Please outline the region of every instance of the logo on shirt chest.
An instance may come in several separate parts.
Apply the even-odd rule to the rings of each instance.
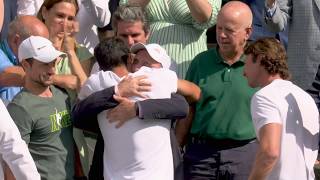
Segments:
[[[61,130],[63,128],[71,126],[71,120],[69,112],[66,110],[58,112],[57,108],[56,111],[54,114],[50,115],[51,127],[51,132],[55,132]]]

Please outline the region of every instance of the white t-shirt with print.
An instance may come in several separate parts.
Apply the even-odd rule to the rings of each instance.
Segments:
[[[268,85],[259,90],[253,97],[251,101],[251,112],[257,136],[259,140],[259,130],[265,125],[272,123],[277,123],[282,125],[281,145],[280,158],[267,178],[271,180],[277,179],[286,180],[301,179],[314,179],[314,173],[313,168],[318,152],[318,144],[319,140],[318,136],[319,128],[319,114],[314,100],[303,90],[289,81],[277,79]]]
[[[173,179],[173,165],[172,152],[170,142],[170,131],[171,121],[165,120],[153,120],[133,118],[116,130],[115,123],[110,123],[106,118],[106,111],[102,111],[98,116],[99,126],[103,136],[105,145],[104,154],[104,178],[110,180],[138,179],[141,180],[169,180]],[[150,92],[144,93],[150,98],[170,98],[172,93],[177,92],[177,77],[176,73],[170,70],[162,68],[158,69],[143,67],[141,69],[130,76],[148,75],[148,79],[152,84],[152,88]],[[113,86],[119,83],[121,79],[117,75],[110,71],[100,71],[90,76],[79,93],[79,98],[82,99],[97,91]],[[143,100],[137,97],[131,97],[132,101]]]

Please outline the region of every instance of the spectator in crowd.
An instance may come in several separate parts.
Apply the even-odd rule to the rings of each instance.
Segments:
[[[35,162],[42,179],[73,179],[75,175],[75,148],[72,132],[72,124],[69,113],[70,107],[70,102],[67,94],[60,89],[52,85],[55,68],[56,59],[65,54],[56,50],[48,39],[38,36],[31,36],[23,41],[20,45],[18,51],[20,62],[25,71],[25,87],[15,97],[8,106],[8,110],[12,118],[16,124],[20,132],[23,139],[28,144],[29,150]]]
[[[37,36],[41,36],[49,38],[49,34],[48,30],[45,25],[34,16],[21,16],[12,21],[9,26],[9,31],[8,38],[0,42],[0,56],[1,60],[0,65],[0,96],[4,103],[8,104],[13,98],[21,89],[24,85],[24,76],[25,74],[23,69],[20,65],[18,67],[19,61],[17,57],[18,55],[18,48],[21,42],[25,39],[32,35]]]
[[[310,89],[313,80],[316,74],[319,63],[320,51],[320,28],[318,20],[320,16],[320,2],[317,0],[302,1],[296,0],[265,0],[265,8],[264,15],[265,23],[269,29],[275,32],[283,31],[288,26],[288,47],[287,51],[289,68],[292,74],[292,81],[297,85],[303,89],[306,90]],[[318,100],[316,101],[320,102],[318,94],[317,96]]]
[[[120,5],[114,13],[112,19],[112,26],[116,36],[123,40],[127,45],[129,48],[134,44],[140,42],[144,44],[145,44],[149,36],[149,24],[147,21],[145,13],[142,8],[143,7],[124,5]],[[92,69],[92,73],[99,71],[99,68],[97,62]],[[130,63],[127,64],[130,65]]]
[[[260,38],[265,37],[275,37],[281,41],[284,45],[286,48],[287,46],[288,40],[287,33],[288,31],[286,27],[283,32],[272,32],[269,30],[268,29],[263,22],[264,18],[263,16],[264,16],[263,12],[265,5],[264,6],[264,1],[258,0],[242,0],[246,3],[247,3],[251,10],[253,14],[253,30],[250,38],[249,39],[249,40],[254,41]]]
[[[254,164],[250,176],[249,180],[266,179],[280,179],[284,180],[301,179],[314,179],[314,172],[313,167],[317,157],[319,135],[319,114],[313,98],[300,88],[287,80],[289,76],[285,50],[278,40],[271,38],[264,38],[256,41],[245,49],[245,54],[247,55],[244,73],[248,81],[249,86],[255,88],[257,87],[262,88],[254,94],[251,103],[251,113],[257,137],[259,141],[259,146]]]
[[[7,110],[3,102],[0,99],[0,114],[1,118],[0,135],[0,152],[1,156],[0,171],[0,178],[2,179],[11,177],[12,178],[30,180],[40,180],[40,176],[26,144],[22,139],[18,129],[14,123]],[[4,159],[6,165],[2,166]],[[12,174],[11,173],[7,168],[11,168]]]
[[[108,3],[108,0],[76,0],[79,7],[79,11],[77,15],[77,19],[79,22],[79,28],[81,31],[76,35],[76,39],[78,43],[86,47],[92,54],[94,48],[99,42],[96,30],[97,27],[103,27],[109,24],[111,15],[110,14]],[[45,0],[17,0],[17,15],[37,15],[37,14]],[[57,0],[51,0],[54,5]]]
[[[103,40],[102,39],[115,36],[114,32],[112,28],[111,21],[109,21],[111,22],[107,25],[103,27],[99,27],[97,28],[99,41]],[[109,0],[109,10],[111,14],[111,18],[112,17],[114,12],[115,12],[119,5],[119,0]]]
[[[87,78],[87,75],[90,73],[93,62],[92,63],[93,58],[89,51],[84,47],[77,44],[75,40],[75,35],[79,30],[78,23],[76,20],[76,16],[79,8],[76,0],[45,0],[42,5],[39,11],[38,18],[45,23],[49,31],[50,39],[57,50],[65,52],[68,55],[56,61],[56,73],[60,76],[54,76],[54,84],[58,86],[66,89],[71,100],[71,104],[73,105],[76,99],[77,93]],[[89,150],[82,130],[74,128],[73,132],[75,141],[80,154],[82,167],[85,176],[89,171]]]
[[[139,5],[145,8],[150,24],[150,36],[147,43],[156,43],[164,47],[174,62],[174,66],[170,68],[176,71],[179,78],[184,78],[184,77],[189,66],[194,57],[201,52],[207,50],[207,45],[206,30],[215,24],[217,15],[221,5],[221,0],[186,1],[184,0],[166,1],[144,0],[134,0],[130,1],[126,0],[121,0],[120,3],[124,4],[128,3],[132,5]]]
[[[56,85],[67,89],[72,101],[74,101],[76,97],[76,91],[80,90],[81,86],[86,79],[91,69],[91,64],[90,59],[92,56],[88,50],[84,47],[77,45],[75,41],[75,34],[79,31],[79,27],[75,17],[79,9],[78,5],[76,0],[56,0],[58,1],[45,0],[42,5],[38,14],[38,18],[45,23],[48,28],[49,32],[50,38],[57,50],[61,50],[67,54],[67,56],[57,62],[56,71],[57,74],[63,74],[67,76],[61,76],[60,83]]]
[[[186,150],[184,157],[185,175],[184,179],[248,179],[254,158],[252,155],[256,152],[257,146],[254,130],[250,114],[250,100],[255,90],[246,84],[246,80],[243,76],[244,58],[243,53],[245,45],[251,34],[252,28],[252,14],[250,9],[245,3],[238,1],[230,1],[223,6],[218,14],[216,32],[217,36],[218,48],[209,50],[199,54],[195,58],[192,62],[187,72],[186,79],[198,85],[201,90],[201,98],[193,107],[192,113],[186,122],[184,131],[177,131],[180,141],[188,134]],[[182,125],[180,120],[177,128]]]

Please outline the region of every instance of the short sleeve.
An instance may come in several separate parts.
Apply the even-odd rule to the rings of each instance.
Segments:
[[[270,99],[262,95],[256,94],[252,97],[251,104],[251,113],[256,132],[257,136],[259,135],[259,131],[263,126],[271,123],[275,123],[282,124],[281,117],[279,109],[275,103]]]
[[[210,18],[207,22],[203,23],[199,23],[194,20],[193,19],[193,24],[196,29],[205,30],[215,25],[217,21],[217,17],[219,10],[220,12],[221,4],[221,0],[208,0],[208,1],[212,8],[212,10]]]
[[[82,100],[89,96],[96,91],[95,88],[96,90],[95,86],[95,82],[98,83],[97,81],[100,79],[98,79],[96,74],[94,74],[90,76],[85,82],[81,88],[80,92],[78,93],[78,97],[81,101]]]
[[[8,67],[13,66],[13,65],[8,58],[3,52],[3,51],[0,50],[0,72],[2,72]]]
[[[9,104],[7,107],[9,113],[19,130],[22,138],[27,144],[30,142],[30,135],[32,131],[33,124],[33,120],[32,119],[26,110],[22,107],[14,103],[9,103]]]

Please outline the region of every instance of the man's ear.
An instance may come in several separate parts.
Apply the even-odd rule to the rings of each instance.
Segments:
[[[248,27],[245,29],[246,33],[246,39],[247,41],[250,37],[252,33],[252,27]]]
[[[41,10],[41,14],[44,21],[46,20],[48,15],[48,11],[46,7],[44,5]]]
[[[21,63],[20,63],[25,72],[26,72],[31,68],[31,64],[25,60],[22,60]]]

